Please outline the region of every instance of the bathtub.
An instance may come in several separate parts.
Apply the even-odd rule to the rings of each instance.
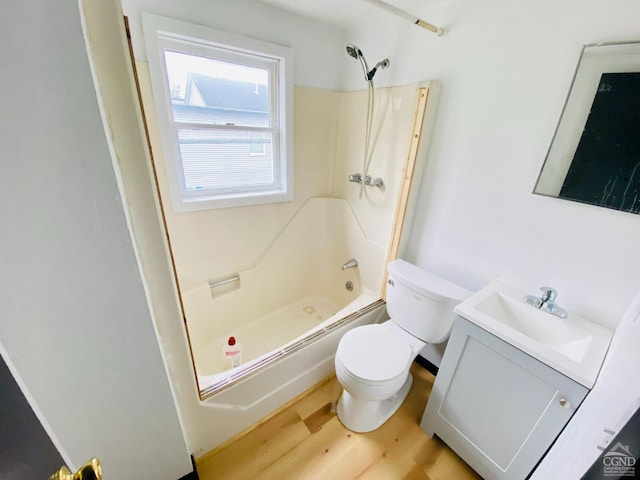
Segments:
[[[212,275],[214,280],[182,293],[192,352],[201,398],[205,399],[327,335],[366,312],[369,306],[378,304],[387,250],[367,239],[347,201],[334,198],[314,198],[307,201],[263,254],[252,268],[239,272],[228,272],[224,275]],[[231,335],[242,345],[242,365],[226,371],[222,349]],[[342,265],[352,258],[358,259],[358,267],[342,270]]]

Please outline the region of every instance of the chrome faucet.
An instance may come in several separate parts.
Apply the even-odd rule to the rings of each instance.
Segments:
[[[380,188],[384,187],[384,182],[381,177],[377,177],[373,178],[369,175],[364,175],[360,173],[353,173],[348,176],[348,181],[354,183],[362,183],[367,186],[370,186]]]
[[[358,173],[353,173],[355,174],[350,174],[348,177],[349,182],[357,183],[361,183],[363,182],[363,178],[362,174]]]
[[[371,176],[367,175],[364,177],[364,181],[365,185],[374,187],[381,188],[383,187],[384,183],[383,179],[381,177],[377,177],[373,178]]]
[[[343,264],[341,268],[344,270],[357,267],[358,266],[358,262],[354,257]]]
[[[555,304],[555,301],[557,297],[557,291],[550,287],[540,287],[540,289],[543,293],[539,298],[532,295],[528,295],[523,298],[524,302],[529,304],[538,309],[557,316],[561,318],[567,318],[567,311],[563,309]]]

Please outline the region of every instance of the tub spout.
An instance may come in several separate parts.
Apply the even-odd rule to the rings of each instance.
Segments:
[[[352,258],[342,265],[342,270],[344,270],[357,267],[358,265],[358,261],[354,258]]]

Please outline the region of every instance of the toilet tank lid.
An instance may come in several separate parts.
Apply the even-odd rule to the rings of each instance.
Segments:
[[[389,276],[395,280],[400,282],[420,294],[447,303],[456,304],[470,296],[472,292],[452,282],[434,274],[426,271],[402,259],[398,259],[388,263]]]

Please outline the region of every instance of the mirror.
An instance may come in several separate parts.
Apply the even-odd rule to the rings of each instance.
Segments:
[[[535,186],[534,193],[640,214],[640,42],[584,45],[569,93],[542,169]]]

